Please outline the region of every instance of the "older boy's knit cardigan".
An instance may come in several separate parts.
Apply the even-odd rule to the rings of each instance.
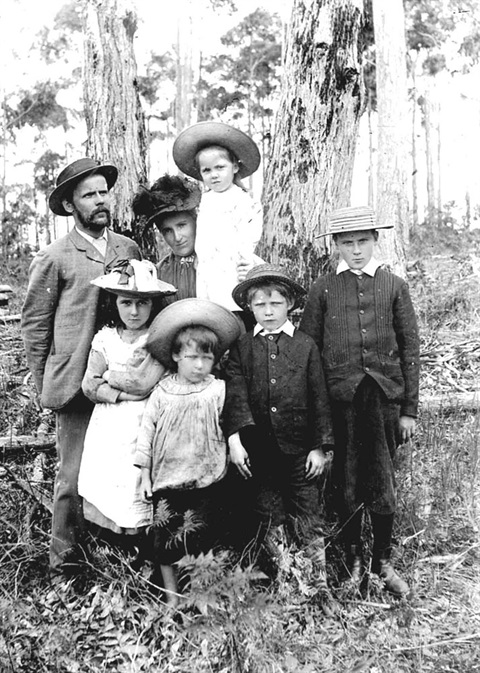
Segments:
[[[406,283],[399,277],[379,267],[373,278],[364,273],[360,276],[348,271],[338,274],[332,273],[320,278],[313,284],[308,297],[299,330],[311,335],[318,345],[322,357],[327,384],[331,400],[352,401],[358,385],[365,376],[371,376],[382,389],[388,399],[400,403],[402,415],[416,416],[418,405],[419,371],[419,339],[416,318]]]

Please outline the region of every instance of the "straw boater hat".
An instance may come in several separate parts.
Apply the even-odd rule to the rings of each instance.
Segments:
[[[153,222],[158,216],[170,212],[181,212],[194,210],[198,207],[201,197],[201,190],[197,182],[188,178],[179,176],[173,176],[166,174],[154,183],[151,188],[141,187],[134,197],[132,203],[132,207],[136,217],[143,216],[147,218],[147,224]]]
[[[202,179],[195,162],[196,155],[201,149],[214,145],[222,146],[230,150],[238,160],[239,170],[237,174],[240,178],[245,178],[256,171],[260,163],[260,153],[256,144],[250,137],[238,129],[221,122],[205,121],[193,125],[182,131],[176,139],[173,146],[173,157],[176,164],[182,172],[198,180]]]
[[[240,335],[240,325],[238,320],[231,311],[210,301],[192,298],[188,298],[170,304],[157,315],[150,327],[147,342],[147,348],[154,357],[167,367],[171,369],[174,364],[171,358],[172,343],[179,330],[188,326],[203,326],[212,330],[217,336],[219,340],[219,346],[218,359]]]
[[[367,206],[358,206],[356,207],[348,207],[335,210],[331,213],[329,220],[329,229],[325,232],[316,236],[317,238],[324,236],[356,231],[372,230],[394,228],[393,224],[379,224],[376,220],[375,211],[371,208]]]
[[[235,302],[243,309],[248,308],[247,295],[249,288],[256,285],[260,286],[270,281],[275,282],[279,282],[289,287],[291,291],[294,304],[292,308],[296,308],[306,293],[305,288],[295,281],[291,279],[281,267],[273,264],[265,263],[253,267],[247,274],[244,281],[240,282],[232,291],[232,296]]]
[[[62,203],[64,199],[70,195],[77,183],[91,175],[100,174],[104,176],[107,182],[108,191],[114,186],[118,176],[118,171],[116,167],[110,164],[103,164],[99,161],[88,158],[82,158],[68,165],[59,175],[56,182],[56,187],[49,197],[49,207],[56,215],[69,216],[72,214],[65,210]]]
[[[132,259],[121,262],[110,272],[91,281],[91,284],[95,285],[113,294],[134,298],[153,298],[175,294],[177,291],[174,286],[158,279],[155,265],[147,260],[141,260]]]

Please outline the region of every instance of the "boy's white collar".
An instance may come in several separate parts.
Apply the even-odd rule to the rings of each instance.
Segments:
[[[349,270],[356,275],[360,275],[364,273],[372,277],[374,277],[377,269],[381,266],[381,262],[372,257],[366,265],[361,269],[351,269],[348,265],[345,260],[341,260],[338,265],[336,272],[338,274]]]
[[[259,323],[256,324],[253,331],[253,335],[255,336],[258,334],[266,335],[269,334],[278,334],[283,332],[289,336],[293,337],[295,330],[295,328],[291,321],[287,319],[282,326],[275,330],[271,332],[266,331]]]

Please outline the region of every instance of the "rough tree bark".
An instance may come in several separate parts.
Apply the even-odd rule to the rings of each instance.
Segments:
[[[373,11],[375,38],[378,124],[378,148],[376,209],[378,221],[394,223],[394,229],[382,232],[379,241],[379,258],[388,263],[400,276],[405,274],[405,244],[408,240],[409,227],[407,185],[408,148],[410,140],[405,35],[404,30],[404,13],[402,0],[391,0],[387,3],[382,0],[373,0]]]
[[[119,177],[114,191],[113,228],[118,231],[132,230],[131,199],[139,184],[147,179],[146,161],[147,147],[145,123],[138,96],[136,62],[133,47],[133,39],[136,29],[136,18],[131,9],[131,3],[121,0],[87,0],[85,16],[84,104],[87,129],[87,155],[103,161],[110,161],[119,168]]]
[[[308,286],[318,274],[325,251],[325,239],[314,238],[326,229],[328,214],[334,208],[350,205],[350,191],[358,123],[364,104],[364,97],[359,40],[363,9],[363,0],[295,0],[287,40],[281,102],[277,116],[272,152],[264,189],[265,217],[264,235],[258,252],[266,259],[280,263]]]

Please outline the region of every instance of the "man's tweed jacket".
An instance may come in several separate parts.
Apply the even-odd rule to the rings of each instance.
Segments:
[[[34,379],[43,406],[52,409],[61,409],[80,392],[92,339],[98,327],[98,312],[100,289],[89,282],[103,274],[121,260],[142,258],[138,246],[132,240],[108,230],[105,260],[90,242],[74,230],[38,253],[32,261],[26,299],[22,311],[22,333],[29,367]]]

